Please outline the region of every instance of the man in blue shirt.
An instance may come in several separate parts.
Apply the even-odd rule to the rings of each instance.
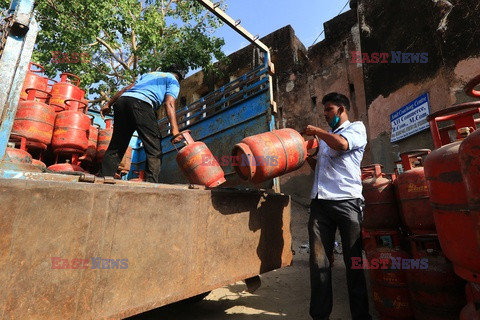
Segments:
[[[161,166],[161,136],[157,121],[156,111],[160,108],[161,104],[165,102],[167,116],[171,125],[171,132],[174,136],[179,133],[175,110],[175,104],[180,88],[179,81],[183,80],[185,73],[179,66],[173,66],[166,72],[153,72],[143,75],[135,82],[120,91],[103,106],[100,112],[102,116],[110,112],[112,105],[114,110],[114,124],[112,138],[106,152],[100,169],[99,176],[114,176],[125,153],[132,135],[136,130],[144,146],[146,157],[145,181],[158,183]],[[183,138],[179,136],[173,142],[177,142]]]
[[[323,101],[325,119],[331,128],[330,132],[311,125],[305,129],[306,134],[314,136],[319,140],[319,152],[316,160],[310,157],[306,160],[315,171],[315,178],[311,194],[310,217],[308,226],[310,249],[310,271],[311,291],[310,314],[314,320],[320,320],[329,319],[333,304],[331,266],[331,259],[334,246],[336,229],[339,228],[342,244],[343,254],[346,270],[351,315],[353,320],[371,320],[368,305],[368,295],[365,277],[363,269],[352,269],[352,258],[362,259],[361,227],[363,199],[360,166],[367,141],[366,130],[362,122],[349,122],[347,111],[351,108],[347,97],[334,91],[324,96]]]

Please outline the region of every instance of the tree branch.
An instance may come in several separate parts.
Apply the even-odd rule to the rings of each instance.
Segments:
[[[99,42],[104,46],[106,47],[106,48],[110,53],[114,59],[118,62],[126,69],[128,69],[128,65],[121,59],[116,56],[114,51],[111,46],[102,39],[101,38],[97,36],[96,39]]]
[[[132,29],[132,42],[133,58],[133,62],[134,64],[133,69],[136,70],[137,68],[138,61],[138,57],[136,53],[137,48],[136,41],[136,36],[135,31],[136,30]]]

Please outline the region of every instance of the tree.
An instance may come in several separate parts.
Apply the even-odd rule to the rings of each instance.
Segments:
[[[209,13],[195,0],[38,0],[35,4],[36,17],[40,27],[33,56],[33,60],[45,66],[47,76],[54,77],[58,71],[76,73],[81,77],[81,85],[96,102],[105,101],[118,90],[136,79],[136,75],[176,63],[186,68],[211,68],[213,59],[224,60],[225,56],[220,49],[225,41],[212,35],[212,31],[222,25],[218,19]],[[0,0],[0,7],[4,9],[9,7],[9,0]]]

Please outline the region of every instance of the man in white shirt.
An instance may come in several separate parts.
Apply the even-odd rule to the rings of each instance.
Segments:
[[[329,319],[333,304],[331,269],[331,259],[334,246],[336,229],[339,228],[342,241],[343,255],[345,263],[351,315],[353,320],[371,320],[368,305],[368,296],[365,277],[363,269],[352,269],[352,258],[362,258],[361,226],[363,201],[360,165],[367,142],[366,129],[362,122],[350,122],[348,118],[350,103],[347,97],[335,92],[327,94],[322,100],[325,119],[331,128],[330,132],[311,125],[306,128],[305,133],[316,137],[319,141],[319,150],[317,159],[311,158],[306,159],[315,171],[315,180],[312,188],[309,225],[311,297],[310,314],[314,320],[320,320]]]

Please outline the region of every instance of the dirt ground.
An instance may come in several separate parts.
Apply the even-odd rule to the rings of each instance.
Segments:
[[[296,202],[292,202],[292,238],[295,254],[292,266],[266,273],[261,276],[262,286],[252,294],[246,292],[246,286],[242,281],[214,290],[202,301],[195,303],[186,303],[182,302],[173,304],[130,318],[132,320],[222,320],[226,319],[237,320],[247,319],[270,320],[278,319],[287,320],[311,320],[308,313],[310,295],[308,255],[308,234],[307,229],[308,213],[306,207]],[[335,254],[335,261],[333,269],[333,277],[334,305],[330,320],[346,320],[351,319],[349,309],[347,290],[345,276],[345,267],[341,254]],[[370,296],[370,309],[374,320],[379,319]]]

